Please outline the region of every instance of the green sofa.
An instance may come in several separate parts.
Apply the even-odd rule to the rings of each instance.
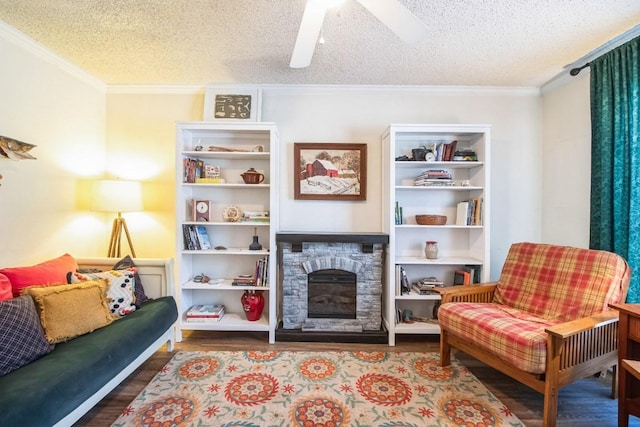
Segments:
[[[172,295],[173,277],[172,260],[137,259],[135,264],[152,300],[144,303],[135,311],[106,326],[68,341],[56,344],[52,352],[12,372],[0,377],[0,426],[36,427],[51,426],[71,426],[165,343],[168,351],[172,350],[175,335],[174,326],[178,316],[176,303]],[[78,260],[78,265],[109,269],[115,261],[109,258]]]

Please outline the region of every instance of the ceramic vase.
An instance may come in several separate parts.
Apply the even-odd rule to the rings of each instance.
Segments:
[[[264,297],[260,291],[246,290],[243,294],[241,298],[242,307],[246,317],[250,321],[255,321],[259,320],[263,311],[264,307],[265,301]]]

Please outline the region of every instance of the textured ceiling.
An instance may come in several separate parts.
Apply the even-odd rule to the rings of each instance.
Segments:
[[[306,0],[0,0],[0,19],[9,25],[108,84],[189,84],[228,83],[291,84],[452,85],[507,86],[540,86],[560,73],[564,67],[638,24],[640,20],[640,0],[400,0],[428,26],[428,36],[414,45],[407,45],[356,1],[348,0],[338,9],[330,9],[324,20],[323,33],[327,43],[317,46],[311,65],[302,69],[290,69],[289,63]]]

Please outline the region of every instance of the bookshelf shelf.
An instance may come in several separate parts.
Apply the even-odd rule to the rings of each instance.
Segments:
[[[488,190],[490,186],[490,127],[486,125],[391,124],[383,136],[383,176],[383,205],[385,209],[383,216],[383,230],[389,234],[391,242],[387,256],[384,322],[389,332],[389,345],[395,345],[395,334],[440,334],[440,329],[433,313],[441,299],[438,294],[421,295],[414,291],[407,293],[402,291],[401,283],[404,271],[405,283],[412,289],[412,283],[425,278],[434,277],[446,286],[453,286],[455,271],[479,269],[478,278],[484,282],[489,281],[489,205]],[[412,149],[450,143],[456,141],[456,150],[467,149],[477,154],[477,161],[432,161],[394,160],[398,158],[412,159]],[[477,213],[474,225],[463,225],[458,222],[458,203],[474,200]],[[414,216],[423,214],[442,215],[447,217],[446,225],[417,225]],[[426,241],[437,241],[439,251],[437,260],[426,259],[424,251]],[[414,180],[443,176],[442,170],[446,172],[446,180],[438,185],[414,185]],[[428,322],[405,323],[402,316],[405,312],[424,319],[433,319]]]
[[[278,132],[274,123],[233,123],[181,122],[176,125],[176,215],[177,297],[181,315],[176,339],[180,341],[184,330],[231,331],[267,331],[269,343],[275,342],[275,330],[277,322],[275,236],[278,226]],[[185,314],[190,307],[200,304],[224,304],[226,314],[218,321],[187,321]],[[261,292],[266,300],[261,319],[254,321],[247,321],[240,298],[246,290]],[[212,249],[205,250],[188,247],[183,228],[205,227]],[[196,221],[193,208],[193,200],[210,201],[208,221]],[[194,182],[207,167],[218,171],[224,183]],[[264,182],[259,184],[245,184],[240,175],[251,168],[265,175]],[[249,275],[264,280],[264,286],[232,285],[234,278]],[[260,218],[268,212],[266,219],[234,221],[237,211]],[[263,250],[250,250],[254,234],[257,238]],[[193,280],[198,274],[210,277],[209,283],[198,283]],[[194,160],[197,166],[195,174],[192,167]],[[227,215],[231,207],[235,215]]]

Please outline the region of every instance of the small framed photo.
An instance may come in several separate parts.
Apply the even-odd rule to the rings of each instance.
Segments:
[[[239,86],[229,85],[221,85],[211,86],[205,87],[205,95],[203,121],[224,121],[259,122],[261,119],[261,88],[256,85],[243,85]]]
[[[366,200],[367,144],[337,143],[294,143],[294,199],[305,200],[338,200],[361,201]]]

